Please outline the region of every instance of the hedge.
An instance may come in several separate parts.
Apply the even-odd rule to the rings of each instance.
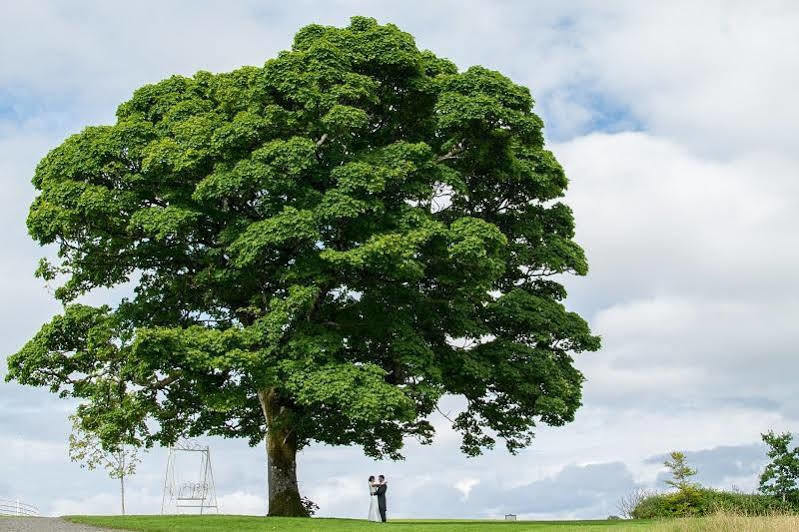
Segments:
[[[651,495],[643,499],[634,509],[631,516],[640,519],[687,517],[708,515],[720,510],[734,511],[750,515],[763,515],[777,512],[781,513],[798,511],[799,507],[788,503],[784,503],[779,499],[772,496],[721,491],[707,488],[689,487],[676,492]]]

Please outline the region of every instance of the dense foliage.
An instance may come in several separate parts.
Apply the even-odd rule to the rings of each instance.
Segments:
[[[631,514],[633,518],[644,519],[704,516],[710,515],[718,511],[729,511],[747,515],[766,515],[796,511],[796,507],[788,503],[784,503],[781,499],[767,495],[725,491],[692,486],[674,492],[650,495],[641,500]]]
[[[672,477],[665,480],[666,484],[677,489],[672,492],[660,493],[638,490],[630,497],[622,499],[622,506],[628,516],[638,519],[697,517],[707,516],[719,512],[730,512],[734,514],[753,516],[792,512],[795,507],[779,498],[768,495],[743,493],[739,491],[725,491],[702,487],[689,479],[697,474],[697,470],[688,465],[685,454],[678,451],[669,453],[669,458],[663,462]]]
[[[267,442],[271,515],[303,515],[295,474],[295,452],[312,441],[336,445],[359,444],[369,456],[398,458],[404,436],[430,442],[434,429],[427,419],[444,393],[463,396],[467,407],[453,420],[465,453],[476,455],[500,438],[511,452],[530,444],[536,422],[559,426],[572,420],[581,400],[582,375],[572,365],[572,354],[600,347],[583,318],[563,308],[565,292],[554,275],[587,273],[585,255],[575,242],[572,212],[559,200],[568,184],[563,169],[544,146],[541,120],[533,113],[530,92],[498,73],[477,66],[460,73],[453,63],[417,48],[409,33],[356,16],[346,29],[312,25],[299,30],[292,48],[263,65],[220,74],[203,72],[142,87],[118,109],[116,124],[87,128],[50,152],[39,164],[32,182],[39,192],[28,214],[28,230],[39,244],[56,246],[57,259],[42,262],[37,275],[60,284],[55,293],[65,308],[9,361],[8,378],[81,399],[81,422],[109,444],[170,444],[182,435],[212,434]],[[112,287],[131,282],[135,293],[115,307],[79,304],[76,299],[97,287]]]

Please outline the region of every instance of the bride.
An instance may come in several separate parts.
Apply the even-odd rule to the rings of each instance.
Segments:
[[[370,496],[370,503],[368,517],[368,521],[380,522],[382,521],[380,515],[378,507],[378,499],[376,493],[379,484],[375,482],[375,476],[369,476],[368,480],[368,484]]]

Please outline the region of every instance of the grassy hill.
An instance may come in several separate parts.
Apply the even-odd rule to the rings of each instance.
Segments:
[[[200,532],[233,531],[249,532],[274,531],[298,531],[341,532],[374,530],[383,526],[392,532],[445,532],[450,530],[460,532],[478,532],[488,530],[499,532],[544,531],[550,530],[564,532],[568,530],[595,531],[613,530],[619,532],[623,530],[645,530],[651,522],[646,520],[634,521],[515,521],[457,520],[393,520],[386,525],[351,519],[327,519],[273,518],[227,515],[195,516],[68,516],[68,520],[77,523],[142,532]]]

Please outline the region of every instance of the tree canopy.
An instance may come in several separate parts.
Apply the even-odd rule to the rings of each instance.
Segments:
[[[36,275],[59,284],[55,294],[65,307],[10,359],[7,378],[82,399],[83,424],[111,443],[169,445],[179,437],[205,434],[247,438],[252,446],[267,438],[270,482],[270,515],[299,513],[293,454],[311,442],[362,446],[367,456],[398,458],[405,436],[429,442],[434,433],[429,418],[443,394],[462,396],[467,407],[453,420],[465,453],[475,456],[501,439],[512,453],[530,444],[536,422],[559,426],[572,420],[581,402],[582,375],[573,365],[573,354],[600,348],[584,319],[563,306],[566,293],[557,276],[588,273],[584,253],[574,241],[573,211],[560,201],[568,182],[562,167],[547,149],[529,90],[497,72],[476,65],[461,72],[452,62],[416,48],[412,35],[369,18],[354,17],[346,28],[309,25],[296,34],[292,48],[259,67],[244,67],[228,73],[175,76],[139,89],[119,107],[114,125],[88,127],[51,151],[38,165],[32,182],[39,192],[30,209],[27,228],[38,243],[56,247],[56,258],[42,261]],[[78,300],[92,289],[132,283],[133,293],[116,306],[92,307]]]

